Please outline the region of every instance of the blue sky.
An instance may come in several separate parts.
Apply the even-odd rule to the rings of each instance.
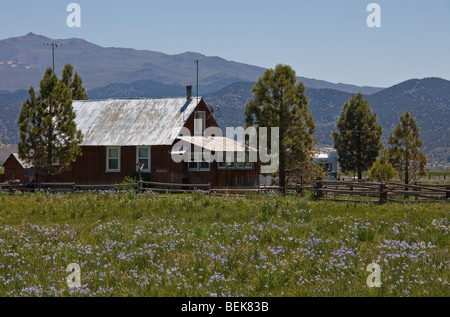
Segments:
[[[300,76],[350,84],[387,87],[411,78],[440,77],[450,80],[450,0],[442,0],[275,0],[169,0],[159,1],[130,0],[126,1],[104,0],[14,0],[0,5],[0,39],[24,35],[30,32],[57,39],[74,37],[81,38],[105,47],[122,47],[151,50],[171,54],[176,54],[191,51],[272,69],[278,63],[291,65]],[[77,2],[81,8],[81,28],[69,28],[66,23],[67,16],[66,7],[71,2]],[[377,2],[381,8],[381,28],[369,28],[365,22],[369,14],[366,10],[368,3]]]

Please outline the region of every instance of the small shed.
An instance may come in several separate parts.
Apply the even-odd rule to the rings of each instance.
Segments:
[[[3,164],[4,169],[4,173],[3,177],[4,181],[15,180],[19,180],[34,181],[34,171],[33,166],[27,163],[20,159],[18,153],[12,153],[6,160]]]

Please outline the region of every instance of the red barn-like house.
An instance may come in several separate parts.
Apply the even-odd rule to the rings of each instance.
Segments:
[[[72,182],[82,185],[118,184],[127,176],[136,175],[138,163],[143,164],[142,174],[144,178],[154,182],[185,184],[209,184],[213,187],[251,187],[259,185],[259,167],[258,163],[242,162],[184,162],[176,163],[172,158],[173,146],[182,140],[192,144],[200,144],[204,149],[221,139],[198,136],[190,138],[180,136],[182,129],[187,128],[193,137],[194,132],[200,132],[209,127],[219,127],[204,99],[191,98],[188,94],[187,98],[146,99],[116,99],[93,101],[74,101],[73,106],[76,116],[77,128],[83,132],[82,154],[72,165],[71,170],[52,177],[52,182]],[[243,145],[227,138],[227,147],[246,151]],[[194,131],[194,119],[201,119],[200,131]],[[5,162],[5,175],[11,167]]]

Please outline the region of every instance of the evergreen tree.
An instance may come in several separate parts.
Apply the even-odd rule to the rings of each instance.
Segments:
[[[383,151],[379,159],[376,160],[372,166],[369,172],[369,178],[373,180],[384,181],[390,181],[394,178],[398,176],[398,174],[391,163],[390,164],[389,159],[387,151]]]
[[[377,122],[377,115],[371,112],[370,104],[365,100],[360,92],[344,104],[342,113],[338,119],[337,126],[338,132],[333,132],[334,146],[338,153],[338,159],[341,167],[344,172],[357,172],[358,179],[362,179],[362,173],[370,168],[375,161],[380,151],[384,147],[381,140],[382,132],[382,128]]]
[[[82,142],[82,135],[81,131],[77,130],[75,122],[75,114],[72,107],[72,90],[63,80],[59,80],[53,72],[51,68],[47,68],[43,77],[40,82],[40,88],[39,95],[36,94],[32,86],[28,91],[30,97],[22,105],[18,121],[20,134],[19,153],[20,158],[33,165],[37,173],[46,175],[46,181],[51,181],[51,176],[56,175],[69,168],[71,163],[75,161],[77,156],[81,155],[80,143]]]
[[[425,166],[427,162],[427,159],[424,153],[420,151],[420,147],[422,147],[423,143],[419,138],[420,134],[418,125],[416,121],[409,112],[406,112],[400,116],[400,123],[394,129],[392,135],[389,136],[388,143],[390,146],[388,150],[389,160],[407,185],[410,181],[426,175]]]
[[[297,82],[297,78],[294,70],[290,66],[278,64],[274,69],[270,69],[265,72],[252,89],[254,96],[246,105],[245,116],[246,126],[267,127],[269,132],[271,127],[279,127],[279,185],[282,192],[285,192],[286,182],[286,171],[290,171],[293,175],[297,169],[302,169],[302,163],[309,162],[314,144],[313,134],[315,129],[313,119],[309,112],[308,106],[308,100],[305,94],[306,90],[302,82]]]
[[[87,93],[86,95],[85,89],[82,85],[82,81],[81,77],[79,77],[78,73],[73,74],[73,66],[69,64],[66,64],[63,70],[62,75],[62,81],[65,85],[71,89],[72,95],[72,100],[87,100],[88,98]]]

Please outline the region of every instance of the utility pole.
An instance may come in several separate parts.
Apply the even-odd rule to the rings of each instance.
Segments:
[[[51,43],[43,43],[43,45],[51,45],[52,47],[52,62],[53,60],[52,68],[53,74],[55,74],[54,61],[54,51],[55,47],[57,47],[63,45],[62,43],[57,43],[53,42]]]

